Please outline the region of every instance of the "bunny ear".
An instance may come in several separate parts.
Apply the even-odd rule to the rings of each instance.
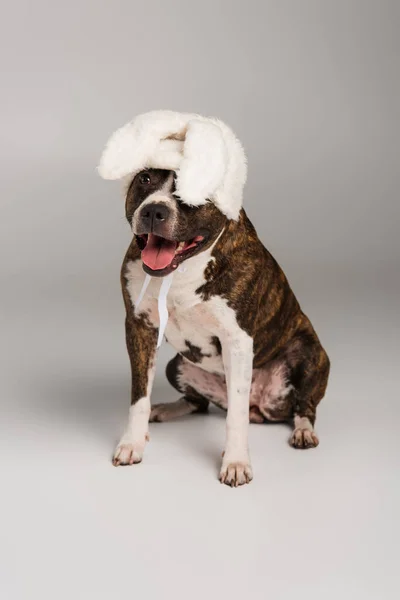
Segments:
[[[228,153],[220,128],[211,122],[193,118],[188,124],[183,150],[183,160],[180,167],[177,182],[177,193],[182,200],[189,205],[198,206],[211,199],[223,182],[226,172],[228,161]]]
[[[188,125],[183,152],[184,156],[177,181],[177,193],[184,202],[191,205],[198,206],[210,200],[230,219],[237,220],[243,203],[243,190],[247,177],[247,162],[244,150],[240,142],[230,128],[220,120],[196,116]]]
[[[177,171],[177,193],[183,202],[193,206],[198,206],[210,200],[230,219],[238,219],[242,203],[242,195],[247,173],[247,167],[245,153],[239,141],[229,127],[219,120],[206,118],[199,115],[169,111],[154,111],[137,116],[133,121],[116,131],[110,138],[102,155],[98,169],[100,175],[105,179],[121,179],[129,175],[133,176],[141,170],[153,167]]]
[[[169,137],[182,135],[185,130],[187,123],[192,115],[170,111],[154,111],[140,115],[126,125],[114,132],[108,141],[101,157],[98,171],[101,177],[105,179],[115,180],[120,179],[129,174],[134,174],[145,168],[150,167],[176,169],[182,161],[181,144],[168,142],[177,142],[177,140],[168,140]]]

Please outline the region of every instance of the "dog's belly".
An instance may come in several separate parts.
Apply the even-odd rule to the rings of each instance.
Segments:
[[[262,422],[265,418],[271,421],[284,421],[290,418],[293,412],[293,401],[290,394],[293,388],[292,384],[287,380],[285,363],[275,361],[261,369],[253,369],[252,381],[249,398],[251,420],[255,422]],[[228,408],[228,401],[226,381],[224,376],[218,372],[211,373],[200,367],[185,360],[180,368],[180,376],[182,381],[209,400],[225,410]]]

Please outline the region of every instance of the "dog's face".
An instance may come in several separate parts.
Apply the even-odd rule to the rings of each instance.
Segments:
[[[153,276],[164,276],[172,272],[184,261],[208,248],[216,239],[227,221],[227,217],[210,201],[198,207],[188,206],[175,195],[175,172],[158,169],[148,169],[137,174],[130,185],[126,199],[126,216],[131,226],[140,250],[143,264],[143,270]]]

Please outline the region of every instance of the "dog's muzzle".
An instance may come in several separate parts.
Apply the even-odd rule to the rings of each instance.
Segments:
[[[145,227],[149,232],[153,232],[155,228],[159,227],[163,223],[170,217],[171,211],[165,204],[153,203],[145,206],[141,212],[140,219],[143,227]]]
[[[146,234],[153,233],[165,237],[171,233],[172,227],[171,221],[173,216],[172,211],[165,203],[150,203],[143,206],[140,210],[137,230],[139,234]]]

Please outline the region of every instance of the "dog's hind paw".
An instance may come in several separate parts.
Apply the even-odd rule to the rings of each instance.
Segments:
[[[163,422],[172,420],[199,411],[195,404],[187,401],[185,397],[181,398],[181,399],[171,403],[162,403],[153,405],[152,410],[151,408],[150,422]]]
[[[290,445],[297,449],[306,449],[315,447],[319,445],[319,440],[316,434],[312,431],[308,429],[296,428],[293,432],[291,436],[289,441]]]

